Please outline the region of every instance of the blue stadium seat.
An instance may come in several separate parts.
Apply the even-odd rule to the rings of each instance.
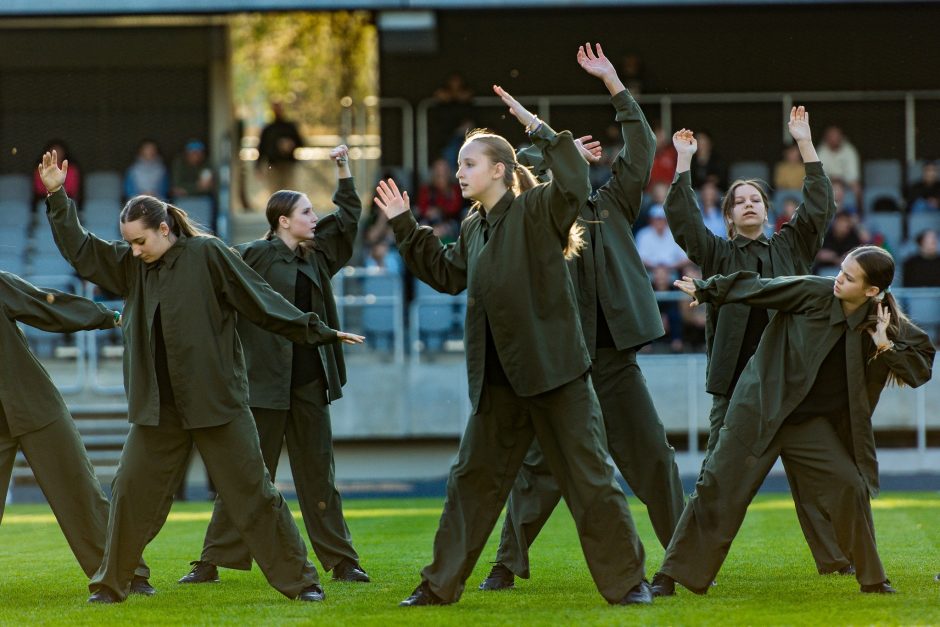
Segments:
[[[779,215],[782,206],[785,201],[792,198],[799,204],[802,202],[802,190],[778,190],[773,193],[772,203],[774,212]]]
[[[908,237],[912,239],[924,230],[931,229],[937,231],[940,235],[940,213],[921,212],[908,215]]]
[[[214,233],[216,229],[212,219],[213,211],[213,203],[211,198],[207,196],[193,196],[181,198],[173,204],[186,211],[189,217],[203,227]]]
[[[729,170],[729,181],[732,182],[739,179],[757,179],[766,182],[770,180],[769,168],[766,162],[758,161],[739,161],[731,164]]]
[[[28,207],[31,203],[33,198],[32,183],[30,177],[24,174],[6,174],[0,176],[0,201],[11,201],[21,203],[25,203]]]
[[[935,343],[940,337],[938,334],[938,327],[940,327],[940,298],[934,297],[910,297],[906,299],[905,308],[905,312],[913,322],[928,332],[931,338]]]
[[[869,213],[864,220],[865,227],[873,234],[881,234],[885,239],[885,241],[891,250],[898,250],[904,239],[904,228],[903,215],[900,213]]]
[[[891,187],[899,190],[903,187],[902,165],[899,160],[891,159],[884,160],[868,160],[864,162],[863,169],[863,183],[865,187]]]
[[[24,230],[31,224],[32,218],[29,201],[0,200],[0,228],[6,229],[11,228],[21,228]]]
[[[369,345],[378,350],[391,351],[394,339],[395,323],[394,308],[392,304],[371,304],[363,307],[362,318],[363,334],[367,336]],[[396,295],[396,284],[398,277],[386,274],[375,274],[377,275],[366,276],[363,281],[363,291],[365,296],[390,297]]]
[[[85,201],[96,200],[107,200],[120,203],[123,196],[123,181],[121,173],[110,171],[96,171],[90,173],[85,176],[83,188]]]
[[[417,309],[419,320],[419,333],[427,351],[440,351],[444,342],[453,329],[456,307],[459,298],[438,292],[423,282],[416,279],[414,295],[416,299],[434,299],[433,303],[419,303]]]
[[[925,163],[925,159],[922,159],[907,163],[907,171],[906,182],[908,186],[912,185],[920,181],[922,178],[923,167]]]
[[[863,191],[863,203],[864,211],[867,215],[872,212],[876,203],[880,200],[885,199],[892,201],[899,210],[904,207],[904,199],[898,187],[884,187],[874,186],[872,187],[865,187]]]

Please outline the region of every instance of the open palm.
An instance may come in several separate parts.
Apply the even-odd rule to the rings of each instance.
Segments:
[[[603,78],[611,73],[615,71],[611,63],[604,54],[600,44],[596,44],[596,53],[592,48],[590,43],[586,43],[580,46],[577,55],[577,61],[582,68],[591,75],[599,78]]]
[[[788,125],[789,132],[795,141],[811,140],[811,133],[809,121],[809,114],[802,105],[791,109]]]
[[[44,153],[38,169],[40,177],[47,191],[50,192],[55,191],[64,184],[68,170],[68,160],[64,160],[60,168],[57,162],[57,154],[55,150]]]

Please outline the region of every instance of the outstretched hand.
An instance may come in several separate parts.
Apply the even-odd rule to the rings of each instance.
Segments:
[[[410,201],[407,192],[400,192],[394,180],[390,178],[386,181],[380,181],[376,189],[377,196],[374,199],[375,204],[383,211],[387,218],[391,219],[406,212],[410,211]]]
[[[876,305],[876,313],[877,319],[876,326],[872,329],[867,329],[876,347],[881,347],[887,345],[890,341],[887,335],[887,330],[890,324],[891,318],[891,312],[879,302]]]
[[[510,113],[522,124],[527,127],[533,123],[537,118],[534,114],[530,112],[523,106],[505,90],[501,87],[497,85],[493,85],[493,90],[509,108]]]
[[[689,295],[693,299],[689,306],[691,307],[695,307],[701,304],[696,297],[696,287],[693,279],[687,276],[683,276],[682,279],[674,281],[674,286]]]
[[[809,121],[809,112],[802,106],[797,107],[793,106],[791,110],[788,125],[789,132],[795,141],[811,141],[811,131]]]
[[[587,73],[598,78],[604,79],[612,75],[616,75],[616,71],[612,64],[604,54],[600,44],[596,44],[596,53],[592,48],[591,43],[586,43],[580,46],[577,55],[577,62]]]
[[[600,162],[602,157],[602,149],[600,141],[594,140],[591,135],[587,135],[575,139],[575,144],[583,158],[590,164]]]
[[[697,150],[697,142],[692,131],[684,128],[674,133],[673,138],[673,144],[677,151],[680,155],[684,154],[693,155]]]
[[[38,167],[40,177],[48,193],[52,193],[56,191],[64,184],[68,170],[68,159],[62,161],[61,168],[57,162],[58,156],[56,151],[52,150],[43,154],[41,162]]]
[[[358,344],[362,344],[366,337],[342,331],[337,331],[337,336],[342,343],[351,345]]]

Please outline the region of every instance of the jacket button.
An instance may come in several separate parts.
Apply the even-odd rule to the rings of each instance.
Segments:
[[[605,209],[600,212],[600,216],[605,219],[609,217],[609,211]]]

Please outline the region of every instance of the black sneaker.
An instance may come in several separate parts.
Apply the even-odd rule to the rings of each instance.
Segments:
[[[651,592],[654,597],[658,597],[675,596],[675,581],[665,573],[659,572],[654,575],[651,586]]]
[[[479,585],[479,589],[485,591],[494,591],[510,589],[514,588],[514,573],[500,562],[496,562],[485,580]]]
[[[431,591],[429,585],[426,581],[422,581],[415,589],[409,597],[399,603],[399,606],[408,607],[438,605],[448,605],[444,601]]]
[[[193,566],[190,572],[178,580],[178,583],[185,584],[215,583],[220,581],[217,568],[214,564],[204,561],[194,561],[189,563]]]
[[[344,559],[333,568],[332,573],[332,577],[334,581],[355,582],[366,583],[370,582],[370,578],[366,572],[362,569],[360,565],[349,560]]]
[[[841,568],[837,572],[836,570],[837,574],[845,576],[852,575],[856,575],[856,570],[853,564],[851,563]]]
[[[860,586],[861,593],[890,594],[897,593],[897,590],[892,587],[889,580],[884,580],[886,581],[876,584],[864,584]]]
[[[635,586],[618,602],[612,604],[617,605],[650,604],[653,602],[653,591],[650,584],[644,580]]]
[[[130,594],[137,594],[147,596],[151,596],[155,595],[157,591],[149,582],[147,578],[141,576],[135,575],[132,580],[130,587]]]
[[[325,594],[321,586],[314,584],[309,586],[301,591],[298,597],[299,601],[312,602],[322,602],[325,598]]]

